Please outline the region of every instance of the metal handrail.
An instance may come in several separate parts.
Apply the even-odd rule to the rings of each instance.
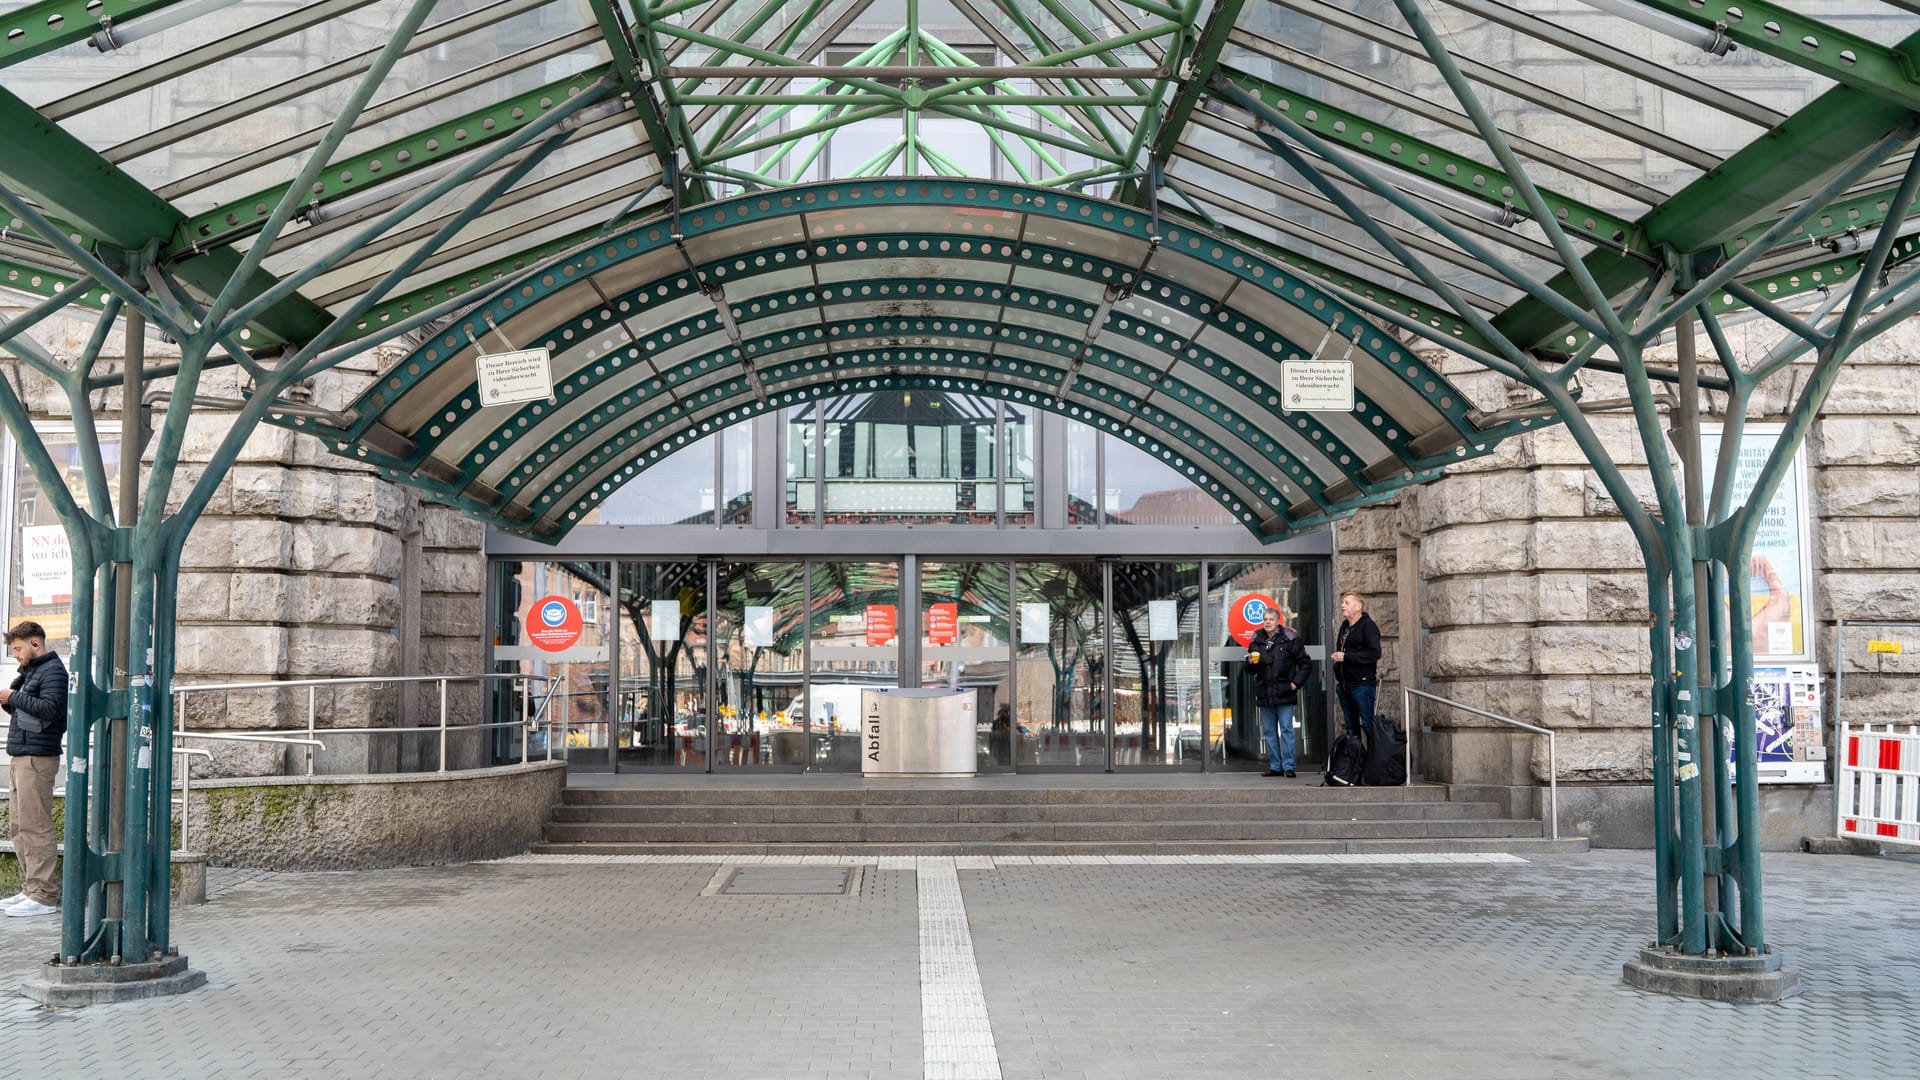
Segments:
[[[1403,686],[1403,716],[1411,717],[1411,698],[1417,697],[1455,708],[1468,713],[1538,734],[1547,736],[1549,751],[1549,821],[1552,839],[1560,839],[1557,809],[1557,756],[1556,735],[1553,730],[1513,719],[1437,695]]]
[[[558,676],[509,672],[431,676],[367,676],[173,686],[177,716],[185,717],[187,695],[197,693],[307,688],[306,740],[292,740],[250,733],[214,734],[176,730],[176,738],[222,738],[234,741],[292,741],[308,744],[305,763],[307,776],[315,775],[313,747],[325,748],[313,738],[319,730],[341,735],[439,732],[439,772],[447,772],[447,739],[450,730],[475,731],[523,725],[529,732],[537,728],[561,682]],[[367,728],[317,728],[317,692],[319,688],[361,685],[383,686],[398,683],[438,683],[438,725]],[[523,719],[455,725],[448,725],[448,684],[455,682],[489,683],[503,681],[520,683]],[[547,686],[536,711],[532,706],[532,685],[537,682]],[[528,741],[522,738],[522,765],[528,761]],[[552,760],[551,733],[549,729],[546,750],[547,760]]]

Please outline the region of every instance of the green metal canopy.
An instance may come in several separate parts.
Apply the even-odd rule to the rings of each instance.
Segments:
[[[1764,930],[1750,620],[1750,557],[1768,501],[1857,345],[1920,311],[1912,205],[1920,194],[1920,3],[1889,0],[978,0],[48,0],[0,6],[0,284],[44,299],[0,326],[0,345],[67,397],[79,468],[56,463],[13,381],[0,379],[0,415],[66,531],[74,568],[62,942],[53,969],[166,966],[175,602],[183,544],[260,421],[282,423],[523,536],[558,538],[620,485],[679,446],[762,411],[855,392],[922,387],[1058,411],[1158,454],[1267,540],[1330,520],[1538,423],[1563,422],[1636,539],[1648,573],[1657,938],[1639,962],[1652,981],[1779,974]],[[524,345],[552,351],[553,399],[503,407],[479,400],[474,354]],[[1754,390],[1810,353],[1750,491],[1733,491]],[[1293,411],[1278,389],[1283,364],[1304,357],[1354,364],[1353,411]],[[1585,413],[1630,407],[1658,506],[1646,508]],[[125,403],[121,485],[110,489],[90,395],[115,385]],[[61,356],[23,331],[74,306],[101,312],[79,356]],[[311,402],[311,378],[370,354],[380,367],[343,410]],[[191,413],[206,406],[235,412],[204,468],[178,469]],[[1430,345],[1509,381],[1476,402],[1424,358]],[[1700,389],[1727,394],[1715,476],[1704,476]],[[1781,340],[1756,356],[1732,348],[1727,322],[1763,317]],[[211,365],[239,366],[243,400],[203,398],[200,377]],[[1625,398],[1590,400],[1579,379],[1588,369],[1618,373]],[[146,443],[145,381],[165,378],[170,401]],[[145,361],[147,325],[179,343],[179,360]],[[101,355],[117,327],[127,345],[123,370],[106,372]],[[1661,417],[1651,381],[1678,383],[1671,417]],[[1648,365],[1646,350],[1670,339],[1675,367]],[[1695,327],[1712,347],[1717,375],[1702,375]]]
[[[690,439],[761,411],[855,389],[951,384],[1080,418],[1161,455],[1265,539],[1326,522],[1548,418],[1483,414],[1418,352],[1437,343],[1509,374],[1518,361],[1596,366],[1597,307],[1652,302],[1743,258],[1702,300],[1729,316],[1847,285],[1889,204],[1919,100],[1909,5],[1592,1],[1585,5],[1453,0],[1413,23],[1389,0],[804,0],[416,0],[330,0],[302,6],[226,0],[48,0],[0,18],[0,178],[17,206],[0,241],[0,283],[101,305],[118,274],[183,327],[216,302],[229,310],[227,354],[263,375],[294,358],[312,372],[387,340],[406,354],[345,411],[287,407],[271,415],[512,532],[561,536],[614,488]],[[498,408],[477,401],[473,354],[518,346],[553,350],[555,401]],[[1279,398],[1279,362],[1312,357],[1355,362],[1352,414],[1290,412]],[[1483,115],[1448,91],[1450,70],[1476,90]]]

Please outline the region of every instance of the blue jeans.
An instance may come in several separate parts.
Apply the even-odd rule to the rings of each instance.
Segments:
[[[1377,691],[1377,684],[1348,686],[1344,685],[1337,687],[1337,696],[1344,718],[1346,732],[1351,735],[1371,735],[1371,725]]]
[[[1267,748],[1269,769],[1275,771],[1295,770],[1295,756],[1294,705],[1274,706],[1259,706],[1258,710],[1262,736]]]

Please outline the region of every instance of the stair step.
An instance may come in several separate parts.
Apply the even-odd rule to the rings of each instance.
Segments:
[[[707,805],[559,805],[552,812],[552,822],[567,824],[636,824],[640,823],[719,824],[777,823],[786,824],[1056,822],[1278,820],[1390,820],[1453,818],[1498,818],[1502,808],[1493,802],[1385,802],[1330,799],[1312,802],[1292,800],[1266,803],[1101,803],[810,805],[725,804]]]
[[[884,843],[544,843],[533,846],[534,854],[618,856],[655,855],[713,855],[716,860],[749,855],[830,855],[868,857],[887,855],[1096,855],[1409,854],[1511,853],[1520,856],[1577,853],[1590,850],[1585,836],[1558,840],[1535,837],[1456,838],[1323,838],[1294,840],[1045,842],[1028,841]]]
[[[734,786],[663,788],[632,786],[606,787],[567,787],[561,798],[566,806],[735,805],[746,801],[758,805],[810,805],[831,806],[944,804],[948,805],[1129,804],[1153,803],[1264,804],[1282,802],[1318,802],[1336,794],[1343,801],[1396,803],[1450,800],[1446,785],[1422,784],[1394,787],[1326,788],[1310,777],[1295,781],[1280,781],[1261,786],[1183,787],[1147,788],[1130,786],[1041,788],[947,787],[924,783],[908,787],[776,787]]]
[[[1454,838],[1469,837],[1539,837],[1540,822],[1505,819],[1428,819],[1362,820],[1343,819],[1278,821],[1162,821],[938,823],[915,824],[857,823],[750,823],[746,824],[656,823],[613,824],[552,823],[545,832],[549,843],[614,842],[637,843],[826,843],[833,844],[1051,841],[1060,842]]]

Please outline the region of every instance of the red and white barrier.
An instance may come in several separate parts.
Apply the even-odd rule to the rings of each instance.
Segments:
[[[1856,729],[1842,722],[1840,734],[1840,762],[1836,772],[1837,835],[1853,837],[1920,846],[1920,725],[1869,725]]]

